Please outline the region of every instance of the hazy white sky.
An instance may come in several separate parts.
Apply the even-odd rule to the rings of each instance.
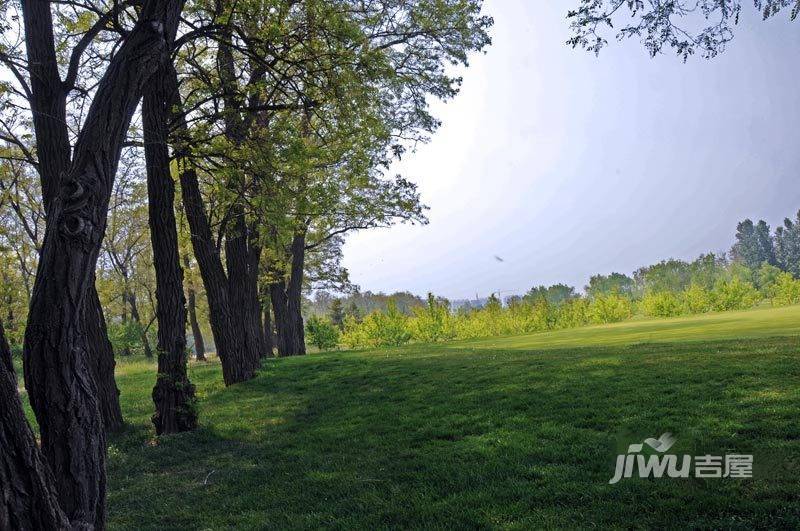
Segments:
[[[638,42],[614,43],[597,57],[564,45],[570,33],[564,13],[578,1],[486,0],[486,12],[495,17],[494,43],[486,55],[475,57],[465,74],[462,93],[452,102],[434,107],[444,124],[431,142],[406,158],[395,170],[417,182],[430,209],[430,225],[370,231],[349,236],[344,259],[353,279],[363,290],[432,292],[452,299],[523,292],[534,285],[565,282],[582,288],[594,273],[625,272],[665,258],[692,258],[703,252],[729,249],[738,219],[764,218],[774,226],[800,209],[800,22],[788,22],[788,13],[765,23],[745,1],[746,14],[727,53],[712,61],[694,59],[685,64],[670,54],[651,60]]]

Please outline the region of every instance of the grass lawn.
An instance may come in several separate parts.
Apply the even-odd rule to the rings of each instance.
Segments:
[[[155,439],[149,421],[154,367],[144,362],[122,362],[118,370],[124,410],[130,425],[126,433],[113,437],[109,454],[109,522],[111,529],[418,528],[634,528],[800,528],[800,337],[800,307],[656,321],[645,321],[512,338],[366,352],[345,352],[268,361],[258,379],[226,390],[217,363],[193,364],[191,374],[200,396],[201,429],[194,433]],[[755,455],[755,479],[629,479],[610,486],[616,456],[632,444],[668,431],[678,438],[671,452],[690,455],[740,453]]]

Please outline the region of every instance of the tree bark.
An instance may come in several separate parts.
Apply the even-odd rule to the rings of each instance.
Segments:
[[[284,280],[279,280],[270,284],[270,297],[274,318],[276,333],[275,337],[277,350],[280,357],[288,356],[287,344],[291,342],[287,340],[287,333],[289,328],[287,322],[287,299]]]
[[[157,381],[152,394],[156,410],[152,420],[158,435],[176,433],[194,430],[197,426],[197,416],[195,406],[195,387],[189,380],[187,371],[186,312],[183,290],[183,273],[180,262],[177,227],[174,210],[175,188],[170,171],[167,123],[169,118],[168,99],[162,70],[161,75],[156,75],[145,92],[142,107],[149,205],[149,220],[156,279],[156,291],[158,330],[158,370]]]
[[[197,309],[196,292],[192,278],[190,275],[187,281],[188,303],[189,317],[193,338],[195,352],[197,361],[206,361],[204,340],[197,316]],[[187,253],[184,257],[184,269],[190,270],[190,260]]]
[[[114,374],[116,364],[112,345],[108,338],[106,324],[97,292],[94,288],[95,280],[92,274],[91,284],[84,307],[84,322],[86,326],[87,339],[90,346],[91,366],[97,389],[99,407],[105,429],[109,432],[117,432],[125,425],[119,401],[119,391],[116,385]]]
[[[260,361],[260,346],[257,321],[258,317],[257,294],[257,276],[255,285],[251,280],[253,274],[250,270],[251,252],[248,246],[248,231],[244,221],[244,213],[234,205],[237,212],[234,216],[234,227],[226,234],[225,247],[229,296],[233,321],[239,335],[243,340],[243,362],[254,371],[258,368]]]
[[[31,404],[39,422],[43,453],[54,472],[60,505],[73,525],[103,529],[105,525],[105,463],[106,441],[97,398],[97,390],[90,366],[83,311],[106,226],[108,205],[124,139],[145,84],[161,63],[167,49],[163,30],[177,24],[182,2],[174,0],[163,1],[149,0],[143,6],[139,20],[110,62],[98,86],[75,146],[73,160],[59,187],[59,192],[51,207],[31,302],[24,344],[25,378]],[[23,8],[26,24],[35,15]],[[28,1],[23,6],[44,3]]]
[[[62,175],[66,173],[70,166],[71,152],[66,116],[66,105],[67,91],[60,78],[54,40],[53,23],[50,1],[22,1],[26,48],[29,63],[31,95],[29,101],[34,129],[39,173],[45,210],[48,215],[59,190]],[[92,339],[89,343],[93,367],[101,402],[101,412],[106,429],[114,432],[123,426],[123,419],[119,402],[119,395],[114,376],[114,353],[107,335],[105,320],[94,284],[91,285],[88,300],[85,328]]]
[[[248,334],[253,337],[254,342],[257,346],[256,354],[258,359],[254,362],[260,366],[260,359],[268,356],[268,347],[263,330],[261,307],[261,303],[259,293],[259,275],[262,249],[258,241],[258,233],[257,228],[253,227],[250,230],[250,240],[248,244],[248,274],[247,278],[248,312],[249,317],[248,326]]]
[[[281,280],[272,284],[270,293],[272,300],[279,340],[279,355],[284,356],[294,356],[306,354],[304,327],[302,316],[302,293],[303,271],[305,263],[305,234],[299,233],[294,236],[290,248],[291,262],[288,280]]]
[[[70,528],[70,523],[60,507],[52,473],[40,452],[31,429],[26,419],[17,388],[17,381],[3,327],[0,322],[0,530],[23,529],[30,530],[43,529],[65,530]]]

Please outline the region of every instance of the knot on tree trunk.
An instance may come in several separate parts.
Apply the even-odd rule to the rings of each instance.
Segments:
[[[91,197],[82,183],[78,179],[74,178],[65,182],[62,189],[63,208],[60,218],[60,224],[61,232],[70,238],[90,241],[93,228],[89,207],[91,203]]]
[[[155,20],[150,20],[146,22],[146,26],[154,33],[160,36],[164,36],[164,25],[162,21],[157,19],[153,19]]]

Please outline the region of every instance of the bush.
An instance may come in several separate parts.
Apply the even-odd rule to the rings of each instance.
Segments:
[[[567,302],[559,306],[557,323],[559,328],[571,328],[583,326],[589,323],[591,319],[589,310],[590,306],[589,301],[583,298],[579,298]]]
[[[776,284],[782,272],[779,268],[764,262],[755,273],[756,285],[760,292],[766,297],[771,297],[772,295],[773,288]]]
[[[340,343],[351,348],[372,348],[386,346],[399,346],[409,342],[437,342],[458,339],[475,339],[526,334],[550,330],[581,327],[590,323],[601,324],[624,321],[632,316],[632,302],[629,297],[614,293],[587,298],[578,298],[555,304],[541,297],[530,300],[517,300],[504,307],[496,296],[492,296],[484,308],[452,313],[446,301],[442,301],[429,294],[427,306],[413,309],[411,316],[405,315],[391,304],[386,312],[374,312],[359,322],[353,317],[346,317]],[[681,293],[666,291],[648,293],[640,303],[644,314],[655,317],[670,317],[688,313],[701,313],[713,310],[728,310],[749,308],[760,301],[758,290],[738,273],[718,282],[713,292],[695,283]],[[781,277],[782,289],[776,294],[775,303],[787,304],[800,303],[800,281],[795,281],[789,275]]]
[[[680,301],[676,295],[671,292],[648,293],[642,300],[642,305],[645,315],[653,317],[673,317],[681,314],[683,309]]]
[[[693,284],[683,292],[683,301],[685,309],[688,313],[693,314],[705,313],[711,311],[714,306],[714,299],[712,293],[699,285]]]
[[[396,305],[393,301],[389,303],[386,313],[378,312],[371,315],[373,323],[374,335],[377,346],[399,346],[405,344],[411,339],[411,335],[408,330],[408,317],[397,309]]]
[[[619,322],[631,317],[632,313],[631,304],[630,300],[626,297],[615,294],[596,296],[591,303],[589,309],[589,313],[590,319],[593,323],[600,324]]]
[[[349,348],[367,348],[372,346],[369,336],[366,329],[363,325],[363,321],[352,315],[346,315],[344,321],[344,330],[340,337],[340,343]]]
[[[772,304],[775,306],[786,306],[800,303],[800,280],[795,280],[790,273],[782,272],[777,277],[770,289],[770,294],[772,298]]]
[[[448,305],[445,302],[437,301],[433,295],[429,293],[427,306],[414,308],[413,313],[413,317],[409,322],[409,331],[413,340],[423,342],[435,342],[444,341],[455,338],[456,334],[455,324]]]
[[[734,277],[730,280],[723,280],[718,282],[714,290],[714,309],[718,311],[740,310],[750,308],[756,305],[760,299],[759,293],[751,283],[742,280],[738,277]]]
[[[341,339],[343,344],[351,348],[361,348],[391,346],[399,346],[408,342],[412,338],[408,324],[409,318],[398,310],[394,302],[390,301],[386,312],[377,311],[370,314],[360,323],[349,316],[345,319],[345,330]]]
[[[143,354],[144,350],[141,337],[142,330],[140,325],[130,320],[125,322],[109,322],[107,326],[108,336],[113,348],[115,355],[122,356],[134,354]]]
[[[306,328],[307,342],[321,350],[330,350],[335,348],[339,345],[340,333],[338,327],[326,320],[317,316],[311,316],[306,323]]]

